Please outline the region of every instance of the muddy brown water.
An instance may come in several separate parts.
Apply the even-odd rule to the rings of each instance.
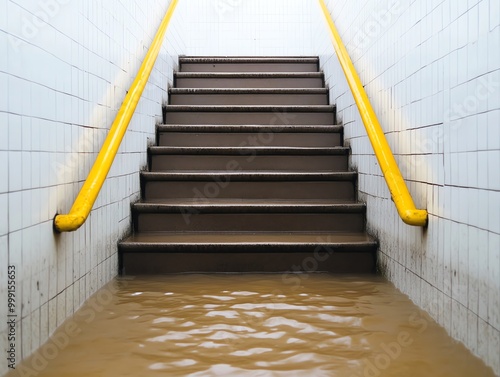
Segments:
[[[312,376],[372,377],[384,376],[485,376],[494,376],[493,372],[463,346],[449,337],[446,332],[382,277],[370,276],[337,276],[316,274],[312,275],[183,275],[115,280],[97,293],[70,319],[63,324],[51,339],[9,376],[31,372],[40,377],[95,376]]]

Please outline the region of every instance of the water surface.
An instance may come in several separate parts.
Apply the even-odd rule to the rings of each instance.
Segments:
[[[413,376],[485,376],[494,376],[493,372],[461,345],[453,340],[433,321],[383,278],[372,276],[351,277],[317,274],[313,275],[182,275],[113,281],[95,295],[32,357],[24,362],[13,376],[29,369],[41,377],[94,376],[279,376],[340,376],[344,377]]]

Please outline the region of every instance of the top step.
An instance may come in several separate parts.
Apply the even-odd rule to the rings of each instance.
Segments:
[[[259,57],[255,58],[247,57],[182,57],[179,59],[181,72],[319,72],[319,59],[316,57]]]

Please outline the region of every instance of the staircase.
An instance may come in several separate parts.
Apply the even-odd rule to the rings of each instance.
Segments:
[[[317,58],[185,58],[180,58],[180,72],[175,73],[175,87],[170,90],[170,104],[164,108],[164,124],[157,128],[157,146],[148,148],[149,171],[141,173],[142,201],[132,206],[133,235],[119,243],[119,268],[122,275],[157,274],[191,272],[309,272],[361,273],[374,272],[377,242],[365,232],[365,205],[356,201],[356,173],[348,171],[349,148],[343,147],[342,127],[335,124],[335,106],[329,105],[329,97]]]

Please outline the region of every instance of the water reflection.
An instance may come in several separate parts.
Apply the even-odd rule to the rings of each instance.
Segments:
[[[72,319],[80,330],[38,376],[43,377],[82,376],[315,376],[369,377],[388,376],[493,376],[492,371],[451,338],[389,283],[379,277],[335,277],[323,274],[297,277],[299,284],[287,284],[280,275],[190,275],[116,281],[105,288],[112,293],[99,311],[89,304],[78,312]],[[33,366],[33,358],[22,364],[27,367]]]

